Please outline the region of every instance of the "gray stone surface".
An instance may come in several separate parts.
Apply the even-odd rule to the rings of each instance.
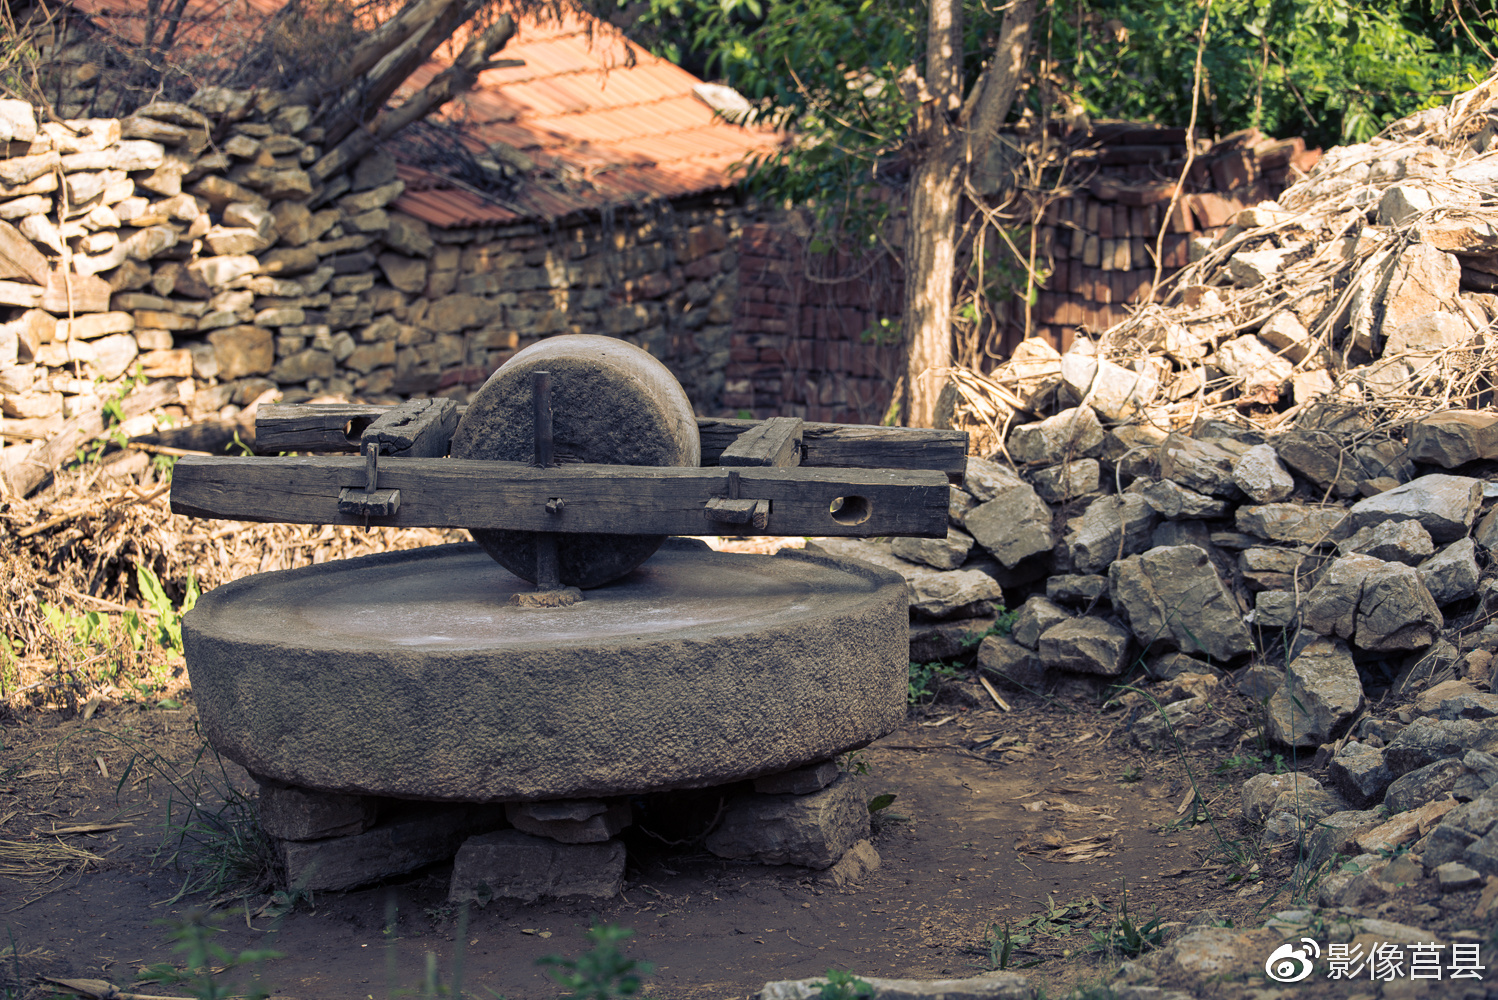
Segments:
[[[1249,448],[1230,440],[1203,441],[1193,439],[1182,433],[1173,433],[1167,437],[1158,452],[1160,478],[1171,480],[1193,491],[1232,500],[1240,499],[1242,495],[1234,479],[1233,468],[1238,458]]]
[[[1404,774],[1391,783],[1385,794],[1384,803],[1391,813],[1404,812],[1445,796],[1455,787],[1457,779],[1467,773],[1467,769],[1459,759],[1452,758],[1433,763]]]
[[[451,441],[453,458],[533,462],[534,429],[531,372],[550,371],[555,450],[558,461],[647,466],[699,466],[702,453],[691,401],[669,369],[644,350],[618,338],[589,335],[565,335],[546,338],[520,351],[494,372],[471,400]],[[563,534],[556,541],[561,584],[591,589],[620,578],[646,561],[665,536],[637,535]],[[473,530],[474,539],[497,561],[522,578],[535,582],[535,533],[492,529]]]
[[[1439,636],[1445,622],[1437,604],[1425,586],[1420,574],[1411,566],[1394,563],[1384,563],[1364,577],[1356,615],[1355,644],[1364,649],[1375,651],[1412,650],[1430,646]]]
[[[1048,598],[1037,595],[1028,599],[1022,607],[1012,626],[1011,637],[1019,645],[1032,650],[1037,648],[1041,634],[1054,625],[1069,619],[1072,615]]]
[[[1362,527],[1338,545],[1340,554],[1363,554],[1386,561],[1414,566],[1434,555],[1435,548],[1429,533],[1418,521],[1410,520],[1396,521],[1392,520]]]
[[[1349,810],[1330,814],[1322,818],[1313,829],[1307,843],[1307,857],[1318,860],[1329,860],[1333,855],[1349,853],[1353,848],[1356,838],[1380,825],[1388,819],[1387,812],[1380,807],[1361,810]]]
[[[1408,429],[1409,458],[1413,461],[1435,464],[1448,469],[1479,459],[1498,457],[1498,414],[1466,410],[1454,410],[1430,415],[1412,423]]]
[[[1049,667],[1068,671],[1116,677],[1123,672],[1130,645],[1130,633],[1123,628],[1103,619],[1089,617],[1072,619],[1053,626],[1041,635],[1038,650],[1041,661]]]
[[[1045,589],[1047,598],[1059,604],[1087,605],[1107,596],[1109,589],[1108,577],[1097,574],[1060,574],[1047,578]]]
[[[973,536],[955,527],[949,527],[947,536],[942,539],[902,537],[892,538],[891,549],[895,555],[908,561],[919,563],[938,569],[950,570],[959,568],[966,559],[974,543]]]
[[[873,988],[867,1000],[1032,1000],[1033,992],[1025,976],[1005,971],[998,971],[964,979],[918,980],[859,977]],[[824,994],[825,978],[767,982],[757,996],[758,1000],[819,1000]]]
[[[1038,496],[1047,503],[1059,504],[1097,492],[1101,483],[1101,467],[1096,459],[1085,458],[1067,462],[1037,470],[1031,474],[1031,482]]]
[[[989,636],[984,639],[978,648],[977,662],[982,669],[1019,685],[1027,687],[1038,687],[1044,684],[1046,665],[1036,653],[1010,638],[1001,636]]]
[[[1368,556],[1352,555],[1337,558],[1323,571],[1316,584],[1307,595],[1301,607],[1301,618],[1303,626],[1320,635],[1351,639],[1356,630],[1358,609],[1362,597],[1364,580],[1372,572],[1384,566],[1383,562]]]
[[[664,545],[643,572],[568,609],[527,610],[505,604],[508,594],[529,589],[472,545],[442,546],[347,560],[234,581],[206,594],[183,622],[187,661],[204,733],[215,748],[253,773],[316,790],[416,798],[497,801],[606,797],[650,790],[711,786],[832,757],[889,732],[905,721],[909,640],[905,587],[893,573],[792,550],[773,557],[714,553],[695,540]],[[649,610],[663,607],[673,612],[650,622]]]
[[[1342,526],[1347,516],[1346,509],[1338,506],[1286,503],[1275,503],[1240,507],[1235,516],[1238,531],[1279,542],[1306,545],[1316,545],[1334,542],[1342,536]]]
[[[966,514],[964,524],[973,537],[1006,568],[1012,568],[1027,557],[1050,551],[1054,544],[1051,512],[1029,484],[1020,484],[981,504]]]
[[[1439,607],[1471,597],[1478,591],[1480,572],[1476,559],[1476,545],[1472,538],[1462,538],[1419,564],[1417,568],[1423,583]]]
[[[1217,519],[1226,516],[1229,506],[1227,501],[1207,496],[1185,488],[1169,480],[1154,481],[1142,486],[1139,480],[1129,487],[1130,492],[1138,492],[1161,517],[1171,520],[1194,519]]]
[[[837,559],[851,559],[895,572],[906,581],[910,611],[929,619],[984,616],[993,613],[995,604],[1003,601],[1002,587],[991,575],[976,569],[940,571],[895,556],[890,543],[854,538],[821,538],[808,543],[806,551],[825,554]]]
[[[612,838],[632,822],[632,810],[628,800],[555,800],[540,802],[510,803],[506,805],[506,818],[518,831],[538,837],[544,837],[566,844],[602,843]]]
[[[384,820],[360,834],[312,841],[277,841],[288,886],[316,892],[351,889],[393,877],[453,856],[467,837],[504,824],[501,807],[440,804],[426,804]]]
[[[719,824],[707,838],[705,848],[720,857],[771,864],[794,864],[817,869],[830,868],[855,842],[867,838],[869,831],[869,813],[856,781],[845,774],[820,791],[805,795],[782,795],[744,794],[730,801]]]
[[[1244,495],[1257,504],[1267,504],[1282,501],[1288,498],[1294,490],[1294,478],[1280,461],[1277,453],[1272,446],[1266,444],[1249,447],[1231,466],[1234,483]]]
[[[914,621],[910,627],[910,642],[909,659],[914,662],[924,663],[953,658],[970,649],[975,642],[974,637],[987,631],[994,623],[994,617],[984,617],[943,621]]]
[[[1248,779],[1240,789],[1241,812],[1245,820],[1254,823],[1262,823],[1274,810],[1275,804],[1284,793],[1307,793],[1313,790],[1321,791],[1321,784],[1310,775],[1295,773],[1260,773]]]
[[[1350,526],[1354,530],[1388,520],[1415,520],[1421,523],[1436,543],[1450,543],[1468,535],[1482,498],[1482,480],[1441,474],[1430,474],[1357,503],[1349,511]]]
[[[1252,637],[1243,621],[1236,602],[1223,585],[1206,552],[1194,546],[1161,547],[1113,563],[1109,570],[1111,602],[1128,622],[1136,638],[1145,646],[1159,645],[1209,657],[1216,662],[1232,661],[1252,650]]]
[[[1088,506],[1082,517],[1070,523],[1066,539],[1073,569],[1080,573],[1089,574],[1102,573],[1115,559],[1144,551],[1150,547],[1154,528],[1160,518],[1145,499],[1136,493],[1101,497]]]
[[[1498,750],[1498,720],[1440,720],[1422,717],[1414,720],[1385,747],[1385,759],[1392,773],[1400,776],[1445,758],[1462,757],[1468,750],[1478,750],[1491,754]]]
[[[1478,887],[1484,882],[1483,874],[1459,862],[1452,861],[1436,866],[1434,873],[1442,892],[1456,892]]]
[[[1298,591],[1304,595],[1318,580],[1323,561],[1315,552],[1276,547],[1255,545],[1244,549],[1238,555],[1238,567],[1244,582],[1250,591],[1271,590]]]
[[[361,833],[373,826],[377,817],[377,802],[371,797],[318,792],[268,780],[261,784],[257,812],[261,827],[270,836],[281,840],[307,841],[330,837],[340,837]]]
[[[1296,624],[1299,601],[1293,592],[1282,590],[1262,590],[1255,595],[1254,624],[1263,629],[1283,630],[1293,628]]]
[[[1356,668],[1346,644],[1336,639],[1317,639],[1304,646],[1287,667],[1287,683],[1275,689],[1268,702],[1268,726],[1271,738],[1287,746],[1313,747],[1329,742],[1336,731],[1344,727],[1363,704],[1363,692]]]
[[[754,779],[754,791],[763,794],[787,794],[804,795],[819,791],[829,785],[839,777],[840,771],[835,761],[827,760],[785,772],[761,776]]]
[[[963,526],[966,513],[978,505],[978,501],[970,494],[961,488],[954,485],[949,485],[948,519],[951,525],[959,528]]]
[[[1211,550],[1210,531],[1208,526],[1198,521],[1163,521],[1155,527],[1151,537],[1151,547],[1182,545],[1195,545],[1205,550]]]
[[[538,899],[575,897],[603,899],[615,897],[622,887],[626,853],[621,841],[567,844],[511,829],[469,837],[456,852],[448,898],[452,903],[485,902],[497,898],[533,902]]]
[[[1024,479],[1007,466],[981,458],[969,457],[966,466],[963,487],[980,503],[986,502],[1012,489],[1025,484]]]
[[[1031,464],[1055,464],[1065,460],[1095,457],[1101,453],[1104,439],[1104,430],[1095,412],[1087,405],[1064,410],[1040,421],[1016,426],[1010,433],[1006,446],[1009,456],[1016,462]]]

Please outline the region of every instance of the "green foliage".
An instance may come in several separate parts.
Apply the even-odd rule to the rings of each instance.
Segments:
[[[205,744],[188,769],[176,768],[153,754],[132,757],[120,779],[121,788],[139,763],[153,769],[170,786],[163,840],[155,855],[157,862],[177,867],[185,876],[171,902],[202,892],[216,899],[235,899],[270,891],[279,880],[280,864],[278,852],[259,824],[257,799],[236,787],[217,755]],[[300,899],[312,900],[302,887],[294,887],[274,908],[292,909]],[[218,776],[206,778],[197,771],[198,763],[211,751]]]
[[[1138,927],[1129,916],[1127,904],[1127,890],[1125,886],[1118,917],[1105,930],[1089,932],[1092,938],[1091,950],[1134,957],[1163,944],[1166,930],[1158,916]]]
[[[898,796],[892,793],[882,793],[871,798],[867,805],[868,812],[872,815],[886,809],[895,802]]]
[[[912,705],[922,704],[933,698],[939,689],[942,681],[956,677],[959,672],[957,668],[945,663],[937,662],[921,664],[912,661],[909,668],[908,689],[908,703]]]
[[[142,564],[137,567],[137,583],[143,597],[157,615],[154,637],[162,648],[179,653],[183,651],[181,628],[182,617],[195,606],[197,600],[201,595],[195,578],[189,574],[186,582],[184,598],[180,608],[175,607],[154,572],[147,566]]]
[[[654,971],[651,963],[625,958],[618,945],[633,935],[633,930],[615,925],[596,923],[584,934],[594,947],[574,960],[557,955],[542,957],[537,964],[550,967],[547,974],[559,985],[570,991],[564,996],[573,1000],[611,1000],[615,998],[636,996],[642,985],[642,976],[649,976]]]
[[[820,1000],[867,1000],[875,994],[871,984],[848,971],[829,968],[817,995]]]
[[[248,1000],[264,1000],[271,994],[257,983],[246,991],[238,984],[220,984],[217,974],[235,966],[257,964],[284,956],[271,950],[246,950],[234,955],[212,939],[223,929],[204,911],[195,911],[178,920],[160,922],[172,928],[169,937],[174,942],[173,951],[182,956],[183,963],[181,967],[168,963],[160,963],[146,968],[140,978],[159,981],[188,990],[196,1000],[225,1000],[231,996]]]

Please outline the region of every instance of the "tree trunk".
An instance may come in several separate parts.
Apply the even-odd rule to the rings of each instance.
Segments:
[[[960,131],[950,114],[963,104],[959,87],[962,78],[960,0],[933,0],[929,17],[926,80],[933,99],[917,115],[922,151],[909,184],[904,294],[905,389],[900,411],[906,426],[931,426],[943,381],[941,370],[953,364],[952,316],[958,228],[965,173],[970,164],[981,163],[1014,98],[1026,58],[1037,0],[1016,0],[1007,13],[994,52],[961,113],[960,123],[972,127]]]

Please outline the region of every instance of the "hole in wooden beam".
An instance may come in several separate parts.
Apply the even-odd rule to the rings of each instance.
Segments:
[[[347,441],[352,444],[360,444],[363,432],[378,418],[371,416],[360,416],[350,419],[347,423],[344,430]]]
[[[830,504],[829,511],[833,519],[840,524],[849,526],[860,524],[868,520],[871,515],[871,504],[867,498],[859,496],[836,497]]]

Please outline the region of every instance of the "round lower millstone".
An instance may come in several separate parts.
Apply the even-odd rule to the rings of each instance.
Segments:
[[[700,440],[690,400],[671,372],[649,353],[625,341],[596,335],[565,335],[545,339],[517,353],[485,382],[468,406],[452,440],[451,455],[466,459],[533,461],[534,425],[531,372],[550,372],[555,456],[559,462],[695,467],[701,463]],[[617,534],[560,534],[556,535],[560,584],[590,589],[620,578],[649,558],[666,536]],[[536,533],[498,529],[471,530],[473,537],[496,561],[527,581],[536,582]]]
[[[477,802],[570,799],[711,786],[792,769],[866,744],[903,723],[908,683],[908,614],[905,582],[898,575],[867,565],[803,554],[759,556],[713,552],[700,542],[674,538],[628,579],[591,591],[586,601],[566,610],[527,610],[505,602],[524,586],[473,545],[444,546],[365,557],[243,578],[204,595],[183,621],[188,670],[205,735],[216,750],[258,775],[320,791]]]

